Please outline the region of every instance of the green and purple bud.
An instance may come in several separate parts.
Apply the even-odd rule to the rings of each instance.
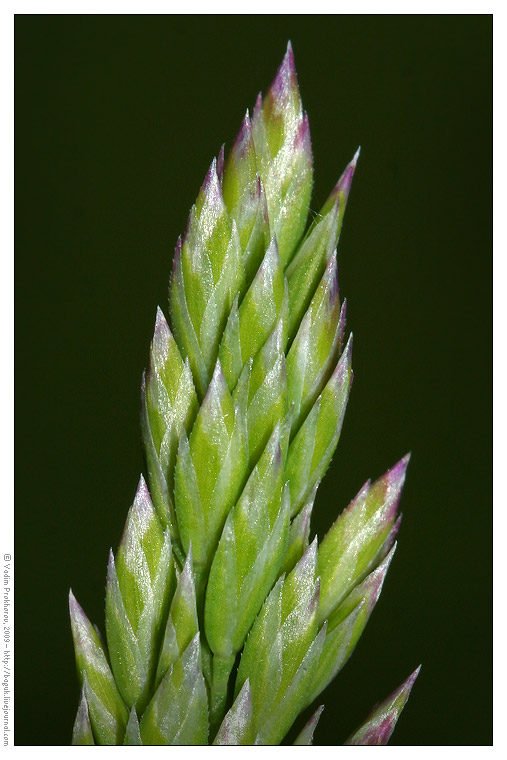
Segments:
[[[286,267],[304,231],[309,208],[313,178],[312,157],[308,119],[303,112],[292,50],[289,42],[286,54],[265,98],[258,97],[252,119],[252,131],[259,171],[266,194],[271,233],[276,235],[281,261]]]
[[[178,243],[175,251],[170,289],[170,309],[175,336],[184,358],[188,357],[197,391],[201,400],[205,394],[215,365],[220,341],[236,294],[242,289],[244,281],[244,269],[240,244],[236,223],[230,218],[223,199],[221,183],[217,173],[216,160],[213,160],[196,202],[191,211],[184,237]]]
[[[413,686],[419,674],[421,665],[407,678],[407,680],[385,700],[375,707],[363,725],[344,743],[346,746],[381,745],[387,744],[402,711],[409,697]]]
[[[320,705],[309,719],[300,733],[293,743],[294,746],[312,746],[314,733],[320,718],[324,709],[324,705]]]
[[[260,177],[257,158],[253,141],[251,124],[248,111],[233,144],[225,165],[222,189],[224,201],[232,219],[236,222],[245,270],[246,286],[250,284],[261,262],[270,240],[270,231],[265,191]]]
[[[319,571],[321,575],[321,591],[319,616],[321,620],[328,619],[354,587],[378,564],[389,549],[397,530],[397,511],[409,459],[408,454],[373,484],[367,482],[355,498],[334,523],[324,538],[319,549]]]
[[[309,705],[336,676],[343,667],[351,655],[361,635],[380,596],[385,577],[395,551],[395,545],[381,564],[364,579],[362,583],[358,584],[329,618],[327,622],[327,632],[320,660],[315,672],[311,690],[308,697]],[[319,618],[319,622],[326,622]]]

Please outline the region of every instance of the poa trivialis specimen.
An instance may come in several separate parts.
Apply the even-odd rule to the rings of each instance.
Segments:
[[[346,303],[340,301],[337,276],[337,245],[357,160],[354,155],[320,212],[307,227],[312,185],[312,157],[308,119],[302,108],[291,45],[265,98],[259,95],[251,116],[247,112],[231,150],[213,160],[175,251],[169,289],[169,321],[158,308],[148,367],[142,381],[141,423],[146,462],[146,481],[142,476],[115,556],[111,550],[107,572],[104,640],[70,593],[70,612],[81,694],[73,735],[73,744],[131,745],[212,744],[280,744],[301,712],[311,706],[348,660],[375,606],[396,547],[399,501],[409,457],[405,457],[375,482],[367,482],[321,540],[310,540],[312,511],[316,493],[338,443],[352,380],[352,337],[345,338]],[[417,676],[417,670],[349,737],[348,744],[386,744]],[[319,705],[293,743],[310,745],[323,708]]]

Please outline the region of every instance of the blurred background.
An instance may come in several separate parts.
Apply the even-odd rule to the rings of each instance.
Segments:
[[[305,107],[309,114],[315,162],[313,209],[317,211],[358,145],[363,146],[339,245],[340,293],[348,298],[348,330],[354,330],[354,383],[340,444],[317,498],[312,526],[320,538],[368,477],[376,478],[408,451],[413,452],[401,505],[404,516],[397,549],[380,601],[351,660],[321,699],[327,705],[314,739],[317,744],[341,744],[372,708],[422,663],[421,674],[390,743],[397,745],[480,745],[492,743],[492,587],[491,583],[492,467],[491,285],[492,281],[492,18],[485,16],[24,16],[15,20],[16,306],[16,693],[16,744],[68,744],[79,697],[66,601],[70,585],[91,619],[103,629],[105,573],[109,546],[116,548],[143,464],[139,427],[139,392],[158,304],[167,312],[167,286],[173,249],[209,164],[223,142],[229,147],[246,109],[268,86],[291,38]]]

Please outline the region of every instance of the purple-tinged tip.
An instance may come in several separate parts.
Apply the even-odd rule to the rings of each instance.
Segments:
[[[154,509],[146,481],[141,473],[133,504],[131,509],[134,513],[147,519],[151,519],[154,513]]]
[[[352,379],[352,374],[351,365],[353,341],[353,334],[350,333],[349,338],[331,378],[332,381],[337,384],[341,384],[345,380],[348,375],[351,383]]]
[[[403,486],[405,480],[407,467],[410,460],[411,454],[407,453],[402,459],[386,472],[382,479],[385,479],[387,489],[395,491],[399,494]]]
[[[399,687],[404,690],[402,691],[408,692],[407,697],[410,692],[418,676],[422,666],[421,663],[406,680],[402,686],[403,687]]]
[[[251,122],[248,109],[233,143],[231,152],[235,155],[236,159],[240,159],[253,147]]]
[[[285,55],[270,86],[266,100],[281,104],[285,102],[290,95],[295,92],[299,100],[297,76],[292,46],[288,45]]]
[[[314,575],[317,567],[317,560],[318,540],[316,535],[315,538],[305,551],[298,563],[296,565],[293,572],[298,576],[303,576],[309,574]]]
[[[421,665],[387,698],[375,707],[363,725],[346,741],[344,745],[354,745],[359,746],[386,745],[393,731],[399,717],[409,697],[412,688],[418,676]]]
[[[222,199],[221,184],[217,170],[217,159],[214,157],[201,187],[200,195],[209,200],[212,205],[221,201]]]
[[[156,317],[152,343],[152,350],[155,355],[155,358],[164,361],[166,358],[168,345],[171,335],[170,329],[164,314],[160,307],[158,305],[157,308]]]
[[[395,542],[387,555],[378,567],[366,578],[365,582],[369,590],[367,598],[369,610],[372,611],[378,600],[381,592],[386,575],[397,547]]]
[[[339,299],[338,270],[336,253],[329,258],[323,277],[323,281],[325,282],[329,300],[332,307],[338,303]]]
[[[76,652],[80,649],[86,648],[93,632],[93,628],[88,618],[80,604],[77,601],[71,589],[69,590],[69,612],[71,620],[71,626]]]
[[[221,185],[223,180],[224,162],[224,153],[225,147],[222,143],[217,159],[216,163],[216,167],[217,175]]]
[[[345,298],[341,307],[338,325],[337,332],[338,330],[338,345],[341,346],[344,338],[346,325],[347,301]]]
[[[73,593],[72,588],[70,588],[69,591],[69,609],[71,613],[78,607],[81,609]]]
[[[318,723],[324,709],[324,705],[320,705],[309,719],[300,733],[294,742],[294,745],[305,746],[313,746],[313,736]]]
[[[340,194],[345,196],[345,202],[348,198],[350,192],[355,171],[360,152],[360,148],[359,147],[354,156],[345,169],[332,192],[331,197],[340,195]]]
[[[310,132],[309,121],[307,113],[305,111],[303,118],[300,120],[296,134],[294,143],[294,147],[296,150],[307,154],[311,157],[312,153]]]
[[[253,113],[252,119],[255,123],[261,117],[262,111],[262,103],[263,101],[261,92],[259,92],[255,103]]]
[[[308,615],[312,616],[316,614],[318,610],[320,597],[320,586],[321,580],[319,575],[315,582],[315,588],[314,592],[310,598],[308,606]],[[328,621],[326,620],[323,625],[327,629]]]
[[[374,498],[380,498],[382,502],[382,507],[383,521],[394,521],[401,495],[401,493],[405,479],[406,471],[410,455],[406,455],[395,465],[373,483],[372,490],[374,494]]]
[[[385,557],[387,555],[393,546],[401,524],[402,520],[402,513],[396,519],[387,536],[382,547],[382,553]]]
[[[249,678],[247,678],[240,690],[232,706],[225,716],[220,727],[213,743],[214,745],[225,746],[237,746],[243,743],[250,724],[252,719],[252,702]]]
[[[371,486],[371,479],[368,479],[363,485],[359,491],[345,509],[342,514],[337,519],[337,523],[339,519],[340,520],[343,514],[353,512],[357,510],[363,509],[366,503]],[[332,530],[333,526],[329,529]]]
[[[109,551],[107,569],[107,588],[110,589],[113,583],[116,578],[116,573],[115,560],[112,548],[110,548]]]

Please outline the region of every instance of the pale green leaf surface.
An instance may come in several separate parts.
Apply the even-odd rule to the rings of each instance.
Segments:
[[[208,743],[208,709],[205,683],[201,668],[200,655],[199,634],[196,635],[183,654],[167,672],[140,720],[140,733],[144,745],[200,745]]]
[[[139,723],[135,707],[132,707],[126,729],[124,740],[123,742],[124,746],[142,746]]]

